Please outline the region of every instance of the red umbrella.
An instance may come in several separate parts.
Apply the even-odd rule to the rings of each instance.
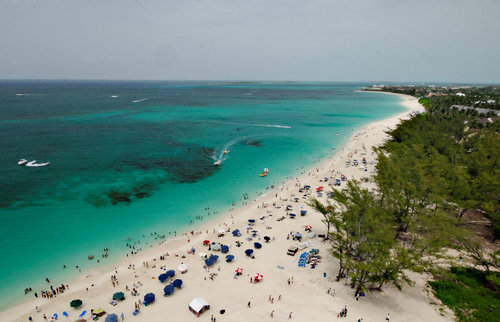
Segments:
[[[259,273],[257,273],[254,278],[254,281],[259,281],[263,279],[263,275]]]
[[[235,272],[239,274],[242,274],[243,270],[242,268],[236,268]]]
[[[305,228],[306,232],[307,231],[312,229],[312,226],[310,225],[306,225]]]
[[[203,244],[206,245],[210,244],[210,241],[209,240],[205,240],[204,239]]]
[[[321,191],[325,188],[322,186],[319,187],[315,190],[320,191]]]

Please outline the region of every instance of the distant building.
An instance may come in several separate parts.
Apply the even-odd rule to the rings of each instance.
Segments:
[[[486,101],[488,102],[486,103],[491,104],[495,104],[496,102],[496,100],[493,100],[491,99]]]
[[[458,92],[460,93],[456,93],[457,96],[465,97],[466,95],[464,93]]]
[[[497,116],[500,116],[500,110],[489,109],[483,108],[475,108],[470,106],[458,105],[452,105],[451,107],[452,109],[456,109],[464,111],[469,110],[474,110],[478,112],[480,114],[484,114],[493,113]]]

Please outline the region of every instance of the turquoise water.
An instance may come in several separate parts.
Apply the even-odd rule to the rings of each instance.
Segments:
[[[232,83],[198,82],[96,82],[2,81],[0,85],[0,165],[0,229],[1,255],[0,280],[4,292],[0,302],[0,310],[24,297],[24,288],[31,287],[37,291],[47,288],[45,277],[49,277],[54,285],[67,281],[77,273],[76,264],[83,270],[108,265],[128,252],[127,242],[141,241],[140,247],[145,247],[184,228],[201,216],[207,221],[207,207],[220,213],[241,202],[244,194],[254,198],[268,186],[280,183],[317,159],[332,153],[332,148],[339,147],[355,130],[372,121],[388,117],[404,110],[397,97],[358,92],[362,84],[316,83]],[[16,165],[20,158],[50,163],[48,167],[32,168]],[[92,254],[99,258],[104,248],[110,248],[109,257],[100,262],[87,260],[87,255]],[[257,176],[265,168],[270,168],[270,174],[263,178]],[[212,165],[219,158],[222,163],[219,168]]]

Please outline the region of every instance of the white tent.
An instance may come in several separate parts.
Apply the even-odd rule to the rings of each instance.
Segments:
[[[190,311],[191,311],[198,316],[205,310],[209,309],[211,307],[210,306],[204,299],[200,298],[195,298],[190,302],[189,307]]]

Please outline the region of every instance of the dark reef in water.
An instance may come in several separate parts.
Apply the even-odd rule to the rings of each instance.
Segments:
[[[103,207],[108,205],[129,204],[138,199],[142,199],[151,197],[157,187],[166,182],[171,181],[179,183],[194,183],[210,176],[217,170],[213,165],[213,160],[208,156],[216,152],[212,149],[192,144],[183,146],[183,151],[175,155],[152,155],[141,157],[124,157],[114,163],[111,167],[118,173],[137,177],[126,178],[132,183],[117,187],[109,188],[99,194],[93,193],[88,195],[85,200],[96,207]],[[138,175],[136,170],[140,170]]]
[[[247,141],[243,141],[242,144],[250,146],[261,147],[263,146],[262,142],[256,139],[251,139]]]

